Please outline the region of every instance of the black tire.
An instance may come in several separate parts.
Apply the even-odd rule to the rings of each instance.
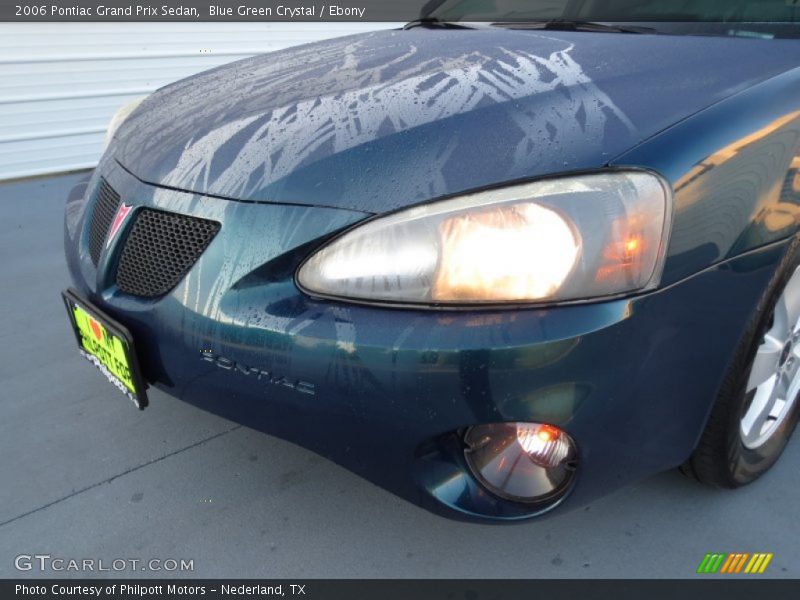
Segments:
[[[763,445],[753,449],[748,448],[743,444],[740,429],[741,419],[755,392],[747,393],[746,388],[757,350],[772,322],[775,306],[790,277],[800,264],[798,241],[794,240],[785,255],[746,330],[723,382],[711,413],[698,445],[691,456],[680,468],[681,472],[706,484],[724,488],[737,488],[753,482],[771,468],[781,455],[798,421],[800,414],[800,402],[796,402],[791,412]]]

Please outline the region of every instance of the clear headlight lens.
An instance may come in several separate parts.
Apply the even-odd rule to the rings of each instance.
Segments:
[[[599,297],[654,288],[659,283],[672,212],[671,192],[661,177],[640,170],[591,174],[552,179],[470,194],[400,211],[358,226],[328,244],[307,260],[298,273],[298,284],[310,294],[355,300],[436,305],[566,301]]]
[[[470,468],[478,480],[494,494],[504,498],[524,502],[546,502],[555,500],[565,492],[576,471],[577,451],[572,439],[563,431],[552,425],[533,423],[499,423],[472,427],[465,434],[465,457]]]
[[[108,146],[119,127],[142,102],[147,96],[142,96],[144,97],[137,98],[125,104],[117,110],[117,111],[113,116],[108,126],[104,142],[104,149]]]

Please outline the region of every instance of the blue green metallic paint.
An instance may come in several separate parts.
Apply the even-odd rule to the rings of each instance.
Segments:
[[[411,501],[450,517],[497,522],[528,518],[545,511],[497,498],[479,486],[466,468],[458,432],[471,425],[502,421],[538,421],[559,425],[577,442],[580,456],[576,481],[557,508],[577,507],[622,485],[682,463],[695,447],[725,371],[747,323],[797,229],[798,198],[793,186],[800,139],[800,70],[794,69],[721,99],[610,159],[599,152],[586,168],[635,166],[660,172],[675,188],[675,220],[661,288],[627,298],[556,307],[438,311],[386,308],[315,299],[300,292],[293,281],[296,268],[313,249],[338,232],[372,215],[375,205],[327,207],[230,199],[155,185],[119,158],[122,139],[114,141],[89,181],[75,189],[67,204],[66,251],[73,284],[82,294],[129,328],[136,339],[145,376],[152,384],[196,406],[311,449]],[[101,175],[136,209],[152,207],[218,220],[223,228],[182,283],[163,298],[145,300],[122,294],[113,283],[114,266],[125,231],[112,243],[96,269],[89,259],[84,226]]]

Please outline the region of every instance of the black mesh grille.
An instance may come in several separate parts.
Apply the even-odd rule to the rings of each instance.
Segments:
[[[92,262],[97,266],[109,228],[119,207],[120,201],[120,195],[102,178],[99,189],[92,213],[89,232],[89,249]]]
[[[143,208],[138,214],[124,245],[119,264],[116,279],[117,285],[125,293],[143,297],[155,297],[167,293],[179,283],[209,244],[219,230],[219,223],[189,216]]]

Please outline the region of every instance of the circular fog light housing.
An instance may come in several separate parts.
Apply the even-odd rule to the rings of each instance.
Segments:
[[[571,438],[562,430],[552,425],[533,423],[500,423],[474,426],[467,430],[464,437],[466,460],[475,477],[490,491],[499,497],[518,502],[544,504],[555,501],[566,491],[574,475],[576,467],[577,449]]]

